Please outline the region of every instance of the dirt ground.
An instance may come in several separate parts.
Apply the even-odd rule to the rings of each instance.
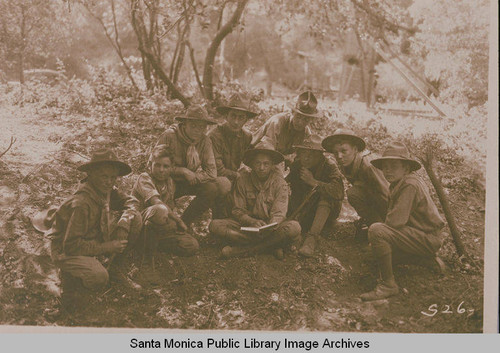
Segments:
[[[399,265],[394,273],[402,291],[395,298],[365,304],[357,298],[376,284],[377,272],[368,244],[354,241],[353,215],[346,203],[340,221],[332,234],[321,239],[317,256],[306,260],[288,252],[282,262],[268,253],[242,259],[222,260],[215,243],[206,232],[206,220],[199,224],[197,235],[201,245],[199,254],[188,259],[167,254],[157,254],[155,272],[135,254],[129,254],[125,268],[130,280],[128,286],[114,282],[74,314],[61,310],[58,274],[49,257],[49,240],[34,230],[29,217],[51,204],[58,204],[73,191],[79,176],[73,168],[82,162],[85,150],[82,146],[92,140],[103,143],[98,136],[107,136],[113,146],[138,146],[139,135],[146,136],[146,144],[160,134],[163,126],[144,124],[136,131],[135,118],[125,117],[128,130],[113,129],[116,119],[111,117],[91,118],[83,115],[55,116],[41,110],[35,114],[22,108],[10,111],[1,107],[0,151],[13,134],[17,137],[16,145],[0,161],[0,323],[7,325],[27,325],[162,328],[352,331],[402,332],[481,332],[483,315],[483,271],[459,262],[449,235],[440,254],[450,269],[445,276],[434,274],[427,269],[410,265]],[[456,193],[448,189],[451,203],[469,251],[482,263],[484,240],[484,195]],[[130,158],[135,172],[144,166],[145,158],[143,154]],[[123,179],[123,186],[130,187],[134,175]]]

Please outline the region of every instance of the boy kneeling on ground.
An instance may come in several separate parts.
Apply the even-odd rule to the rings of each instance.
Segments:
[[[166,145],[156,145],[151,153],[148,163],[148,172],[141,173],[132,189],[132,195],[139,201],[144,225],[143,232],[145,244],[145,251],[149,251],[152,257],[157,247],[161,250],[165,251],[169,251],[177,255],[188,256],[195,254],[199,248],[199,244],[195,238],[186,233],[187,227],[180,217],[173,212],[175,208],[174,198],[175,192],[175,184],[170,175],[173,165],[172,161],[173,157],[171,152]]]
[[[130,173],[131,169],[129,165],[119,160],[111,149],[101,149],[93,153],[90,162],[84,164],[76,169],[86,172],[88,176],[83,180],[78,190],[62,204],[56,212],[53,225],[47,234],[52,237],[51,248],[51,254],[56,266],[60,268],[63,281],[63,294],[65,294],[64,282],[76,278],[81,280],[81,284],[87,289],[96,290],[106,285],[109,277],[107,269],[103,265],[96,257],[104,254],[108,255],[122,253],[126,247],[131,247],[139,236],[142,224],[141,216],[137,208],[137,200],[121,192],[114,186],[118,176],[123,176]],[[112,264],[115,268],[123,259],[123,255],[119,255]]]
[[[232,197],[234,204],[232,211],[232,219],[213,220],[209,227],[210,232],[223,243],[230,244],[222,249],[222,256],[229,257],[243,253],[248,249],[248,253],[274,250],[275,257],[283,258],[283,247],[295,243],[300,239],[301,227],[297,221],[287,221],[286,216],[288,205],[288,198],[289,188],[281,173],[276,166],[284,160],[283,155],[275,150],[270,144],[262,141],[253,149],[246,151],[243,158],[243,163],[251,168],[251,171],[242,171],[236,180],[232,193]],[[277,222],[277,226],[272,229],[252,235],[244,233],[240,230],[241,226],[260,227]],[[246,246],[246,250],[241,248]]]
[[[399,142],[392,142],[386,149],[382,157],[371,162],[376,168],[381,169],[385,177],[390,184],[390,192],[388,210],[384,223],[375,223],[370,226],[368,232],[368,237],[382,277],[382,282],[378,284],[374,290],[361,295],[361,299],[367,301],[383,299],[398,294],[398,288],[393,273],[393,255],[402,258],[410,258],[415,257],[421,260],[421,263],[442,272],[445,264],[435,255],[443,243],[440,232],[444,225],[444,221],[439,214],[436,206],[430,196],[429,191],[423,180],[414,172],[422,167],[420,163],[410,157],[407,147]]]
[[[362,154],[366,146],[363,139],[356,135],[352,130],[346,129],[337,129],[334,134],[325,138],[322,142],[323,148],[334,155],[340,170],[352,186],[347,191],[347,198],[349,203],[356,211],[360,218],[356,235],[356,239],[361,240],[366,240],[368,226],[376,222],[383,222],[386,216],[388,195],[389,194],[388,185],[381,172],[370,163],[371,158],[367,155]]]

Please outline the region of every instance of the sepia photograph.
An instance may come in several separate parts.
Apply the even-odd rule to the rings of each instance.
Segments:
[[[489,86],[490,41],[492,1],[483,0],[0,0],[0,327],[27,327],[146,328],[236,331],[432,333],[484,333],[485,250],[498,244],[498,228],[486,228],[487,197],[498,197],[498,190],[487,189],[487,159],[498,155],[498,142],[488,148],[488,114],[490,107]]]

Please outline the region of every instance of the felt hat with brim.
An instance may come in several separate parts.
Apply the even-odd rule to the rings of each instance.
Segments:
[[[297,145],[295,145],[291,146],[295,149],[300,149],[313,150],[322,152],[326,152],[325,151],[322,146],[321,143],[322,140],[320,136],[316,135],[311,135],[307,137],[306,137],[302,143]]]
[[[50,206],[49,208],[41,211],[36,214],[31,218],[31,222],[34,228],[39,232],[44,233],[48,231],[52,226],[55,216],[56,212],[59,208],[55,206]]]
[[[355,134],[353,130],[341,128],[335,131],[332,135],[328,136],[322,141],[322,145],[328,152],[332,152],[334,145],[342,141],[347,140],[351,142],[358,148],[358,152],[359,151],[365,150],[366,144],[363,139]]]
[[[217,124],[217,121],[216,121],[209,116],[207,111],[200,105],[194,104],[189,106],[183,116],[176,116],[175,119],[179,121],[191,120],[207,122],[205,123],[209,124]]]
[[[105,148],[104,149],[100,149],[93,152],[92,156],[90,161],[78,167],[77,170],[84,172],[88,172],[98,166],[105,165],[112,165],[118,168],[118,176],[123,176],[128,174],[132,171],[131,167],[127,164],[119,160],[114,152],[111,149]]]
[[[322,117],[323,115],[317,108],[317,100],[314,94],[310,91],[303,91],[298,97],[295,105],[289,104],[289,106],[293,112],[295,112],[307,117],[318,118]]]
[[[386,148],[382,156],[382,157],[372,160],[371,163],[373,165],[378,169],[382,169],[383,161],[388,160],[399,160],[407,162],[410,166],[411,171],[415,171],[421,168],[420,163],[414,159],[410,157],[409,149],[402,143],[397,141],[392,141]]]
[[[258,115],[258,113],[253,111],[252,112],[251,101],[247,99],[242,95],[238,93],[234,93],[230,98],[227,105],[220,106],[215,109],[221,114],[227,114],[231,110],[242,112],[246,114],[248,118],[252,118]]]
[[[264,141],[261,141],[252,149],[247,150],[244,154],[243,159],[243,163],[251,168],[251,165],[250,165],[257,154],[262,153],[266,154],[270,156],[272,161],[275,165],[283,161],[284,157],[280,152],[276,151],[272,145]]]

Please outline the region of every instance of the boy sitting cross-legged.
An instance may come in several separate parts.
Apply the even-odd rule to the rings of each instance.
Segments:
[[[143,232],[144,240],[147,245],[145,250],[153,253],[157,247],[161,250],[173,252],[178,255],[189,256],[197,252],[199,245],[196,239],[190,235],[186,233],[187,227],[185,223],[173,211],[175,207],[174,200],[175,188],[175,184],[170,175],[172,167],[172,154],[166,145],[156,145],[151,153],[148,163],[148,171],[141,174],[138,178],[132,190],[132,195],[139,200],[144,224]]]
[[[275,167],[285,159],[282,154],[274,150],[272,145],[262,141],[253,149],[247,151],[243,158],[243,163],[250,167],[252,171],[242,171],[240,175],[236,180],[232,193],[232,198],[234,205],[232,212],[232,218],[215,220],[210,223],[209,229],[211,233],[223,243],[228,245],[221,250],[224,257],[231,257],[246,253],[256,253],[268,250],[274,250],[275,257],[283,258],[283,246],[292,245],[300,239],[301,228],[299,222],[292,220],[286,220],[289,188],[280,171]],[[268,229],[262,233],[250,234],[241,231],[241,227],[262,227],[274,223],[278,224],[273,228]]]
[[[436,254],[442,244],[442,240],[440,232],[444,225],[443,220],[430,196],[428,188],[420,177],[414,172],[421,168],[420,163],[410,157],[409,152],[404,144],[397,142],[392,142],[386,149],[382,157],[371,162],[376,168],[381,169],[385,177],[390,184],[390,194],[387,215],[383,223],[375,223],[370,226],[368,232],[368,237],[381,274],[382,282],[378,284],[374,290],[361,295],[361,299],[367,301],[382,299],[398,294],[398,288],[393,273],[393,255],[402,258],[419,258],[422,263],[441,272],[444,270],[444,263]]]

